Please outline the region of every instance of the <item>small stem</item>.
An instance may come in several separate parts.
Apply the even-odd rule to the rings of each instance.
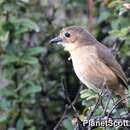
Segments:
[[[130,95],[126,95],[126,97],[124,97],[117,102],[113,107],[110,112],[109,111],[108,118],[109,118],[114,109],[123,101],[127,98],[130,97]]]
[[[69,108],[68,104],[65,108],[65,110],[62,116],[56,125],[53,130],[57,130],[58,128],[61,124],[64,119],[65,116]]]
[[[93,18],[93,0],[86,0],[88,13],[88,28],[89,32],[92,32],[92,28]]]

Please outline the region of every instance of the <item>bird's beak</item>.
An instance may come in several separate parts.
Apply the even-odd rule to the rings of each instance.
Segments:
[[[53,38],[51,41],[50,39],[50,43],[56,43],[63,42],[62,38],[58,37]]]

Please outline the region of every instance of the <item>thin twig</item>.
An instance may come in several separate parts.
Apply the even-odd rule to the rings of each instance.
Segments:
[[[128,96],[124,97],[121,99],[116,103],[108,114],[108,116],[109,118],[111,114],[116,107],[124,100],[129,97],[130,97],[130,95],[126,95]]]
[[[83,86],[81,85],[75,97],[75,98],[72,103],[74,105],[77,101],[79,97],[80,93],[80,92],[83,88]]]
[[[56,125],[53,130],[57,130],[58,128],[61,124],[65,117],[67,113],[68,109],[72,108],[76,114],[76,118],[79,119],[77,120],[81,122],[79,116],[79,115],[74,105],[75,105],[75,104],[78,99],[80,91],[82,88],[83,87],[80,87],[72,103],[71,100],[70,100],[67,88],[65,81],[63,79],[62,86],[63,86],[66,98],[69,103],[69,105],[66,105],[64,112],[62,116]]]
[[[70,105],[70,108],[72,108],[76,114],[76,115],[78,119],[79,120],[80,120],[79,115],[74,105],[76,102],[79,96],[80,90],[80,88],[78,91],[76,95],[74,100],[73,101],[72,103],[71,100],[70,100],[68,91],[67,86],[65,80],[63,80],[63,84],[62,84],[64,88],[66,98]]]
[[[106,112],[109,104],[110,102],[111,96],[109,94],[108,100],[106,104],[102,115],[105,115]]]
[[[68,104],[65,108],[65,110],[62,116],[56,125],[53,130],[57,130],[58,128],[61,124],[64,119],[67,112],[69,108]]]

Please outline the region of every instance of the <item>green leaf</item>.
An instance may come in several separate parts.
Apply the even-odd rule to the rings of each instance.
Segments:
[[[21,61],[19,62],[29,64],[33,65],[34,64],[38,64],[38,59],[34,57],[29,56],[25,56],[19,60]]]
[[[36,130],[36,128],[34,127],[32,127],[28,129],[26,130]]]
[[[4,88],[8,86],[11,82],[11,80],[3,79],[0,78],[0,88]]]
[[[38,32],[40,31],[40,29],[38,25],[36,23],[29,19],[19,19],[18,22],[18,24],[24,27],[35,31]]]
[[[121,54],[124,56],[130,56],[130,48],[129,44],[124,44],[120,50]]]
[[[24,130],[24,121],[21,117],[17,122],[16,126],[16,130]]]
[[[42,90],[41,86],[36,85],[32,83],[30,83],[25,89],[24,88],[22,92],[24,97],[28,96],[35,93],[40,92]]]
[[[0,0],[0,4],[2,4],[4,1],[5,0]]]
[[[6,96],[6,97],[10,96],[14,96],[14,91],[12,90],[10,90],[6,88],[2,88],[1,90],[0,88],[0,96]]]
[[[9,128],[6,130],[17,130],[14,128]]]
[[[27,50],[27,54],[30,55],[35,55],[40,53],[43,52],[43,47],[34,47],[36,48],[31,48]]]
[[[66,118],[63,122],[63,124],[66,129],[67,130],[73,130],[73,125],[72,127],[71,119],[69,117],[67,120]]]
[[[17,5],[11,2],[8,2],[4,4],[1,9],[2,9],[7,12],[16,12],[17,6]]]
[[[80,97],[83,98],[87,98],[93,96],[95,96],[95,92],[92,92],[94,91],[87,89],[85,89],[80,92]]]
[[[111,2],[110,3],[108,6],[110,8],[112,8],[123,3],[123,1],[119,0],[115,0]]]
[[[9,36],[9,32],[3,31],[4,32],[0,33],[0,42],[5,42],[7,41]],[[4,45],[2,43],[3,48],[4,47],[8,44],[6,42]]]
[[[107,18],[108,20],[108,18],[110,15],[110,13],[106,11],[104,12],[102,12],[99,17],[99,22],[105,21]]]
[[[25,3],[29,3],[31,1],[27,0],[20,0]]]
[[[17,57],[14,55],[5,55],[3,58],[3,62],[1,63],[6,64],[8,64],[13,63],[17,61]]]
[[[25,54],[24,56],[8,55],[5,55],[3,58],[2,64],[3,63],[5,65],[13,63],[15,63],[15,62],[19,64],[32,64],[30,65],[34,64],[38,64],[38,59],[34,57],[30,56],[29,56]],[[36,49],[37,52],[34,53],[38,53],[38,51],[39,51],[39,54],[41,50],[39,50],[37,51]]]
[[[10,105],[11,105],[9,100],[8,100],[4,98],[3,98],[0,103],[0,109],[6,112],[10,111]]]
[[[17,27],[15,32],[14,33],[15,36],[17,37],[17,36],[22,34],[28,31],[28,28],[24,28],[23,26],[23,28]]]
[[[103,130],[103,128],[96,128],[93,130]],[[109,128],[109,130],[110,130],[110,129]]]
[[[7,121],[7,117],[9,117],[5,114],[1,114],[0,117],[0,124],[6,122]]]
[[[118,38],[122,40],[123,40],[127,38],[126,35],[128,34],[130,27],[126,27],[119,30],[117,29],[110,31],[111,38],[112,37]]]

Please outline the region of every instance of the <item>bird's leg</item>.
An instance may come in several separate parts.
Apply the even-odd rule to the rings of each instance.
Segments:
[[[109,106],[110,101],[112,98],[111,92],[109,90],[106,84],[106,82],[104,82],[104,88],[107,90],[108,98],[107,102],[106,102],[104,110],[102,116],[106,114],[108,106]],[[106,127],[104,127],[104,130],[106,130]],[[114,128],[113,128],[114,130],[116,129]],[[108,117],[107,116],[107,118],[108,118]],[[106,118],[106,120],[107,120],[107,119]]]
[[[105,105],[103,103],[101,99],[101,105],[103,109],[104,110],[102,115],[103,115],[107,112],[106,111],[111,99],[110,95],[108,95],[108,99]],[[103,87],[104,91],[102,96],[104,96],[102,97],[106,96],[107,92],[106,89],[107,91],[106,86],[106,80],[104,80]]]
[[[110,101],[110,97],[108,97],[108,101],[105,105],[105,107],[102,100],[101,101],[101,105],[104,111],[103,114],[105,114],[105,113]],[[102,90],[103,88],[102,92],[103,90],[103,94],[102,97],[106,96],[106,80],[104,80],[103,86]]]
[[[100,102],[103,110],[105,109],[105,107],[103,103],[102,98]],[[104,95],[103,94],[103,96],[104,96]]]
[[[105,105],[105,107],[102,115],[105,115],[109,104],[111,99],[111,96],[109,94],[108,100]]]

